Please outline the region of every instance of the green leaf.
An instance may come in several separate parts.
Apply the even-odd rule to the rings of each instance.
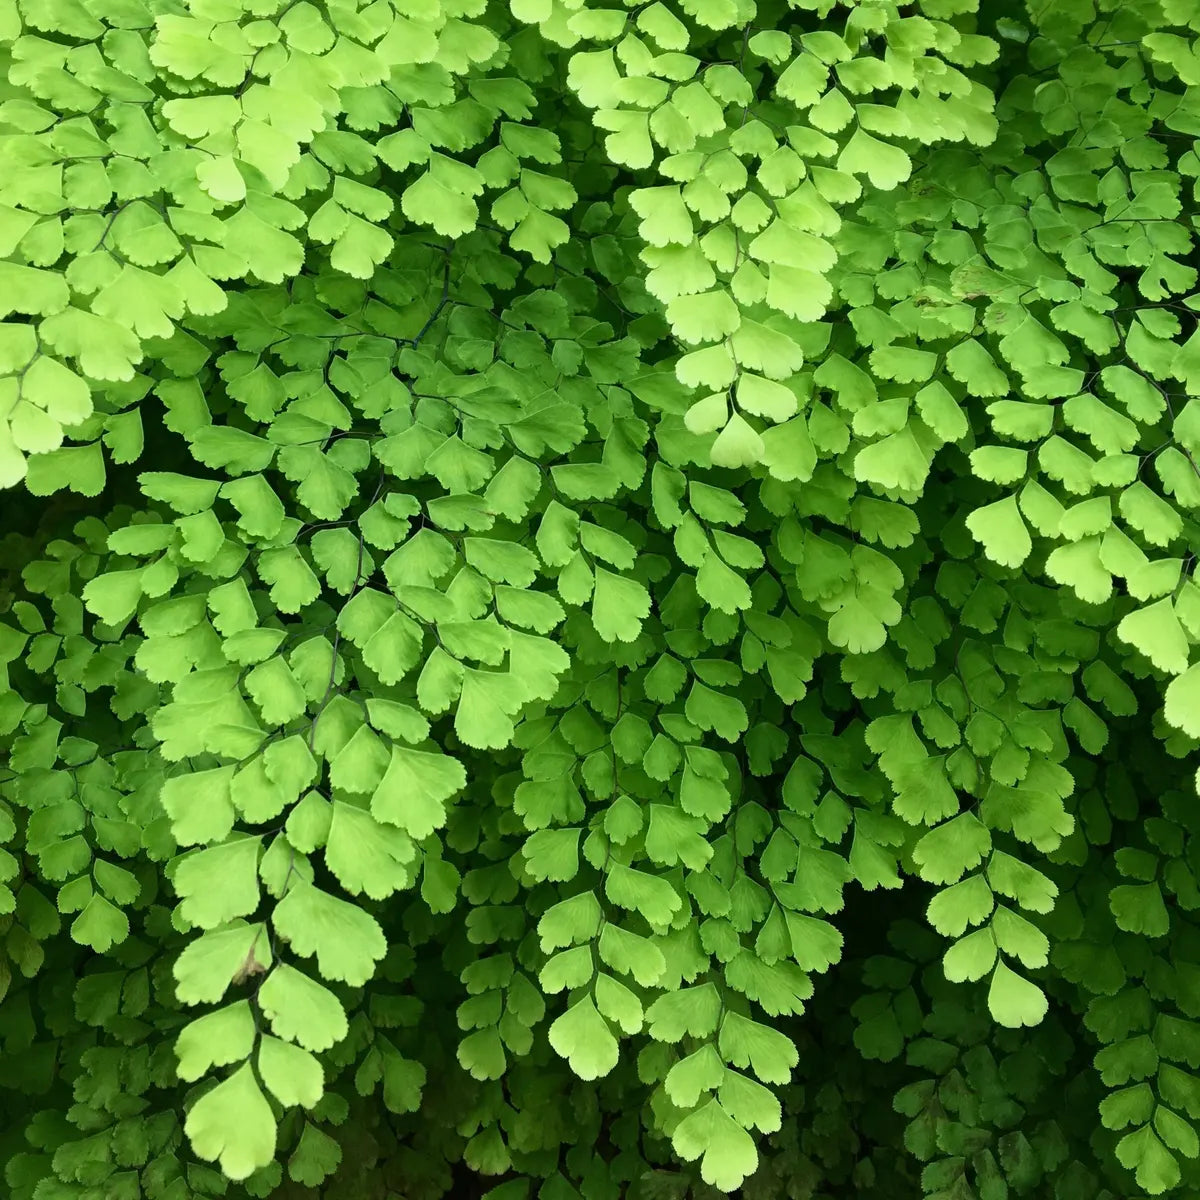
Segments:
[[[659,1041],[677,1043],[685,1037],[704,1038],[716,1031],[721,1013],[720,995],[713,984],[703,984],[660,996],[646,1011],[647,1026],[652,1037]]]
[[[997,955],[995,938],[990,928],[985,927],[971,933],[955,942],[946,952],[943,959],[943,968],[947,979],[953,982],[973,981],[981,978],[993,968]]]
[[[701,1176],[705,1183],[726,1192],[735,1191],[758,1167],[758,1154],[753,1140],[716,1099],[711,1100],[679,1123],[672,1136],[672,1144],[677,1154],[686,1161],[701,1160]]]
[[[1135,1131],[1124,1136],[1117,1145],[1116,1154],[1121,1164],[1135,1173],[1138,1186],[1152,1195],[1158,1195],[1176,1186],[1182,1176],[1177,1161],[1156,1135],[1152,1127],[1148,1124]]]
[[[239,837],[217,846],[191,853],[179,861],[174,877],[174,885],[181,898],[179,911],[184,920],[205,929],[211,929],[237,918],[252,915],[259,905],[258,863],[261,851],[261,840],[256,837]]]
[[[504,748],[512,741],[514,734],[513,716],[520,708],[525,697],[511,672],[491,672],[464,670],[462,674],[461,694],[455,716],[455,733],[465,744],[479,750],[496,750]]]
[[[720,341],[736,331],[741,323],[741,314],[733,298],[722,289],[707,292],[678,296],[667,304],[666,315],[677,335],[685,342],[691,344]]]
[[[458,760],[445,755],[393,745],[388,766],[371,798],[371,813],[377,820],[397,826],[415,841],[421,841],[446,822],[446,803],[467,784],[466,771]]]
[[[311,1108],[319,1102],[324,1091],[324,1077],[320,1063],[306,1050],[274,1037],[263,1036],[259,1043],[257,1062],[259,1076],[270,1092],[285,1108],[296,1106]]]
[[[274,909],[272,923],[278,935],[289,942],[294,952],[304,957],[316,955],[318,969],[324,978],[360,986],[373,975],[377,963],[386,953],[386,941],[375,919],[355,905],[337,898],[311,884],[299,882],[293,885],[284,898]]]
[[[354,794],[372,793],[380,783],[390,762],[387,748],[383,741],[365,725],[360,725],[333,757],[330,766],[330,779],[334,786]]]
[[[782,1125],[782,1107],[771,1091],[752,1079],[727,1069],[718,1096],[719,1102],[740,1126],[747,1129],[755,1128],[764,1133],[778,1132]]]
[[[1032,540],[1018,509],[1016,497],[1012,495],[976,510],[967,517],[966,524],[973,536],[981,543],[988,558],[1006,567],[1014,569],[1020,567],[1032,552]]]
[[[1165,1106],[1160,1104],[1155,1110],[1154,1121],[1155,1130],[1167,1146],[1189,1158],[1195,1158],[1200,1152],[1200,1142],[1191,1124]]]
[[[1112,576],[1104,566],[1100,554],[1100,538],[1092,535],[1071,544],[1057,547],[1047,558],[1045,569],[1047,575],[1056,582],[1070,588],[1080,600],[1093,604],[1102,604],[1112,593]]]
[[[1183,520],[1175,509],[1139,480],[1121,492],[1118,503],[1121,516],[1152,545],[1167,547],[1181,534]]]
[[[1190,643],[1178,619],[1171,599],[1165,597],[1155,603],[1129,613],[1121,620],[1116,629],[1118,637],[1142,653],[1156,668],[1176,676],[1187,670],[1190,653]]]
[[[281,963],[273,969],[258,989],[257,1002],[277,1037],[297,1043],[308,1050],[317,1052],[329,1049],[344,1039],[348,1030],[346,1014],[334,993],[291,966]]]
[[[143,595],[141,570],[129,570],[109,573],[92,579],[83,589],[83,599],[88,608],[107,624],[117,626],[124,624],[134,614]]]
[[[1001,952],[1017,958],[1025,968],[1036,969],[1048,965],[1049,941],[1043,932],[1022,916],[1003,905],[997,905],[992,922],[992,929]]]
[[[94,893],[71,926],[71,937],[77,943],[88,946],[97,953],[102,954],[124,941],[129,936],[130,926],[127,915],[98,893]]]
[[[909,824],[933,825],[955,815],[959,810],[959,800],[947,776],[946,759],[942,756],[928,756],[916,762],[902,764],[895,777],[896,794],[893,804],[894,811]]]
[[[1149,1121],[1155,1108],[1155,1100],[1153,1091],[1147,1083],[1143,1082],[1109,1094],[1100,1104],[1101,1117],[1106,1128],[1117,1130],[1133,1125],[1141,1125]]]
[[[324,856],[326,865],[347,893],[354,895],[365,894],[373,900],[384,900],[394,892],[412,886],[417,868],[417,848],[407,833],[393,825],[380,823],[368,812],[340,800],[333,803],[330,823],[325,840]]]
[[[766,453],[766,444],[763,437],[758,433],[738,414],[734,413],[724,425],[713,444],[709,454],[713,465],[733,469],[747,468],[763,461]]]
[[[336,1171],[342,1160],[342,1149],[334,1139],[311,1123],[306,1121],[299,1140],[288,1162],[288,1176],[294,1181],[306,1187],[317,1187]]]
[[[721,1055],[726,1061],[744,1070],[748,1065],[764,1083],[783,1084],[789,1081],[791,1072],[799,1063],[798,1052],[789,1038],[779,1031],[733,1012],[727,1012],[721,1020],[718,1043]]]
[[[223,1066],[246,1059],[253,1049],[256,1033],[253,1014],[248,1001],[239,1000],[189,1023],[181,1032],[176,1042],[179,1077],[190,1082],[201,1078],[214,1067]]]
[[[716,1092],[724,1079],[726,1068],[712,1043],[706,1043],[693,1053],[677,1061],[668,1072],[664,1081],[665,1090],[673,1103],[683,1110],[695,1108],[705,1092]]]
[[[1166,689],[1164,714],[1168,722],[1194,738],[1200,738],[1200,663],[1193,665],[1170,682]]]
[[[159,799],[171,822],[173,836],[180,845],[195,845],[221,841],[231,833],[235,817],[230,790],[234,772],[232,766],[173,776],[163,784]]]
[[[616,863],[609,868],[605,883],[605,893],[609,900],[627,910],[641,913],[651,925],[667,925],[683,904],[674,888],[665,880],[645,872]]]
[[[482,182],[476,183],[469,174],[460,173],[451,169],[459,164],[437,155],[429,169],[404,191],[401,201],[403,214],[414,222],[431,226],[438,235],[454,238],[469,233],[475,228],[478,217],[478,208],[473,198],[482,188]]]
[[[1012,388],[1010,382],[981,341],[974,338],[968,338],[959,343],[948,352],[945,360],[946,368],[951,375],[965,385],[970,394],[980,397],[1007,396]]]
[[[607,642],[631,642],[639,636],[642,624],[650,610],[650,596],[642,584],[598,566],[595,570],[595,584],[592,600],[592,621],[597,633]]]
[[[618,1044],[608,1024],[598,1011],[590,995],[585,995],[554,1020],[548,1032],[550,1044],[556,1053],[567,1060],[574,1074],[585,1080],[593,1080],[609,1074],[616,1065],[619,1057]]]
[[[1109,894],[1109,906],[1119,928],[1150,937],[1164,937],[1170,929],[1170,920],[1158,883],[1151,882],[1140,885],[1127,884],[1112,888]]]
[[[1044,993],[1038,986],[1016,974],[1001,960],[993,971],[988,993],[988,1007],[993,1017],[999,1024],[1012,1028],[1038,1025],[1048,1012],[1048,1002]]]
[[[556,882],[566,882],[574,878],[579,869],[578,847],[580,830],[572,828],[562,829],[544,829],[534,833],[526,840],[522,850],[526,869],[534,879]]]
[[[643,1007],[636,993],[611,975],[601,972],[596,976],[594,994],[596,1005],[602,1015],[629,1036],[641,1032],[644,1019]]]
[[[631,206],[641,219],[639,230],[641,236],[650,246],[665,246],[671,244],[688,245],[694,237],[692,218],[681,197],[680,189],[676,186],[660,186],[649,188],[640,188],[631,193],[629,199]]]
[[[265,927],[261,924],[253,925],[239,924],[227,929],[208,931],[184,948],[174,965],[177,997],[185,1004],[218,1003],[231,985],[264,972],[271,965],[272,955]]]
[[[886,191],[909,179],[912,169],[911,159],[902,150],[868,134],[862,128],[858,128],[846,144],[837,161],[837,170],[852,174],[862,174],[868,177],[873,186]]]
[[[307,699],[300,685],[284,660],[279,657],[273,657],[253,668],[245,677],[246,690],[259,709],[265,724],[269,727],[283,726],[303,714],[307,706]]]
[[[929,469],[929,460],[916,439],[910,427],[906,426],[903,430],[861,449],[854,458],[855,479],[877,485],[886,490],[918,491],[923,485]]]
[[[206,1093],[193,1104],[187,1115],[185,1131],[194,1151],[201,1159],[218,1162],[224,1175],[235,1181],[244,1180],[274,1159],[277,1129],[274,1117],[247,1061],[228,1078]]]
[[[930,902],[926,911],[927,918],[932,926],[944,935],[957,938],[962,936],[968,926],[982,924],[991,914],[995,905],[992,891],[983,875],[977,873],[938,893]]]

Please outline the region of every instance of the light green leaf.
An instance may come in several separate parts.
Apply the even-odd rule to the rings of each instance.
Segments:
[[[982,545],[988,558],[1012,569],[1019,567],[1032,552],[1032,540],[1018,508],[1015,494],[971,512],[966,519],[967,528]]]
[[[662,995],[646,1011],[647,1026],[652,1037],[658,1041],[677,1043],[687,1036],[698,1038],[708,1037],[716,1031],[722,1008],[720,994],[712,983],[706,983]]]
[[[885,192],[908,180],[912,170],[912,164],[907,154],[898,148],[868,134],[860,127],[851,136],[837,159],[837,170],[852,174],[866,175],[874,186]]]
[[[1184,731],[1189,737],[1200,738],[1200,663],[1196,663],[1172,680],[1167,687],[1165,695],[1164,715],[1170,724]]]
[[[631,642],[639,636],[642,624],[650,610],[650,596],[643,585],[631,578],[597,567],[595,571],[595,583],[591,609],[592,621],[597,633],[607,642]]]
[[[947,979],[953,982],[973,981],[981,978],[991,970],[996,961],[996,946],[994,936],[990,928],[985,927],[961,938],[948,949],[943,958],[943,968]]]
[[[1119,623],[1116,630],[1118,637],[1142,653],[1158,669],[1173,675],[1178,675],[1187,670],[1190,654],[1190,642],[1179,621],[1171,597],[1165,597],[1155,603],[1128,613]]]
[[[616,1065],[619,1057],[618,1044],[608,1024],[598,1011],[590,995],[585,995],[559,1016],[550,1026],[548,1036],[554,1051],[567,1060],[573,1072],[582,1080],[593,1080],[609,1074]]]
[[[380,901],[413,884],[418,867],[416,847],[407,833],[391,824],[379,823],[372,814],[338,799],[333,803],[330,823],[325,842],[324,856],[326,865],[347,893],[353,896],[363,894]]]
[[[278,934],[290,944],[293,951],[303,957],[316,955],[318,970],[324,978],[360,986],[374,974],[376,963],[386,954],[387,946],[381,930],[374,918],[355,905],[337,898],[308,883],[296,882],[273,911],[272,923]]]
[[[185,1004],[218,1003],[229,987],[266,971],[272,960],[269,940],[265,926],[240,924],[228,929],[208,931],[185,947],[174,964],[177,997]]]
[[[701,1160],[701,1176],[704,1182],[725,1192],[734,1192],[758,1167],[758,1155],[753,1139],[726,1111],[718,1100],[712,1098],[708,1103],[682,1120],[672,1135],[672,1144],[677,1154],[685,1161]]]
[[[445,754],[410,749],[393,744],[389,764],[371,799],[371,814],[379,820],[396,826],[416,841],[421,841],[445,823],[447,802],[466,785],[467,773],[459,761]]]
[[[713,465],[733,469],[740,469],[750,467],[762,461],[766,452],[764,440],[738,413],[734,413],[721,430],[710,451],[710,457]]]
[[[289,965],[281,963],[272,970],[257,992],[257,1002],[277,1037],[294,1042],[311,1051],[318,1052],[330,1049],[346,1036],[348,1027],[346,1015],[338,999],[330,990]]]
[[[235,918],[249,916],[257,909],[259,902],[258,864],[262,846],[259,837],[238,837],[222,844],[192,853],[178,861],[173,882],[181,900],[179,911],[184,921],[210,930]]]
[[[235,1181],[243,1180],[272,1161],[275,1153],[277,1129],[273,1114],[247,1061],[227,1079],[203,1095],[189,1110],[185,1124],[185,1131],[197,1156],[205,1160],[218,1162],[224,1175]]]
[[[259,1076],[268,1089],[285,1108],[296,1106],[311,1108],[319,1102],[324,1092],[324,1076],[320,1063],[306,1050],[272,1036],[264,1036],[260,1039],[257,1062]]]
[[[240,1000],[190,1022],[182,1031],[176,1041],[177,1069],[180,1078],[189,1082],[199,1079],[216,1066],[223,1066],[246,1059],[253,1049],[256,1033],[253,1014],[248,1001]]]
[[[715,1047],[710,1043],[706,1043],[697,1050],[676,1062],[667,1074],[664,1083],[665,1090],[675,1105],[684,1110],[694,1108],[706,1092],[714,1092],[721,1086],[726,1069]]]
[[[1001,960],[994,969],[988,993],[988,1007],[994,1019],[1000,1024],[1010,1028],[1038,1025],[1048,1012],[1048,1002],[1044,993],[1038,986],[1016,974]]]

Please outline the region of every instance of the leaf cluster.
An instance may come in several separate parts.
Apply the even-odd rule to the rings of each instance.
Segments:
[[[563,0],[0,0],[0,486],[14,515],[0,548],[0,1160],[13,1200],[140,1200],[485,1195],[491,1200],[681,1200],[686,1196],[1107,1200],[1200,1194],[1200,845],[1195,752],[1200,741],[1200,313],[1194,221],[1200,165],[1200,19],[1187,0],[1071,0],[1006,7],[967,0],[668,0],[614,8]]]

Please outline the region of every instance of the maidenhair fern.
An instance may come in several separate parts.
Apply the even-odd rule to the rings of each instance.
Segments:
[[[0,1160],[13,1200],[196,1200],[217,1196],[680,1200],[686,1196],[1101,1200],[1200,1191],[1200,823],[1195,776],[1200,735],[1200,328],[1195,215],[1200,164],[1200,6],[1186,0],[661,0],[604,7],[564,0],[0,0],[0,475],[7,521],[0,552]]]

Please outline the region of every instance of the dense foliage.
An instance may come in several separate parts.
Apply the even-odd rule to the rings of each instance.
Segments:
[[[0,1159],[12,1200],[195,1200],[217,1196],[662,1200],[709,1196],[978,1200],[1200,1196],[1200,655],[1200,524],[1200,340],[1195,207],[1200,154],[1200,5],[1188,0],[610,0],[0,0],[0,466],[6,533],[0,545],[0,1118]]]

